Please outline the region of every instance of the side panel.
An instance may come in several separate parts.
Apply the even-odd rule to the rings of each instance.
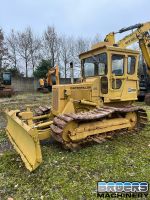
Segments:
[[[52,112],[54,115],[58,115],[58,114],[62,113],[65,107],[70,100],[71,99],[73,99],[73,101],[77,101],[82,100],[92,101],[92,91],[93,79],[91,82],[87,83],[74,84],[64,85],[57,85],[53,86],[53,95],[52,104]]]

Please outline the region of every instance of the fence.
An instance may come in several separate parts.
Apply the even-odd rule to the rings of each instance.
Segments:
[[[39,84],[37,79],[31,78],[19,77],[21,78],[12,77],[12,86],[14,90],[14,91],[21,92],[31,92],[36,91],[36,90],[38,86],[38,84]]]
[[[14,90],[14,91],[19,92],[32,92],[36,91],[39,86],[39,80],[37,79],[32,78],[20,77],[21,78],[12,77],[12,86]],[[60,84],[67,84],[71,83],[71,79],[69,78],[60,78]],[[78,79],[74,79],[75,83]]]

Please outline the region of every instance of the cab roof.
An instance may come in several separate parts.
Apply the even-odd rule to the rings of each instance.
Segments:
[[[80,60],[81,59],[88,57],[92,54],[92,55],[96,55],[101,52],[104,51],[113,51],[119,53],[119,52],[122,53],[133,54],[138,55],[139,53],[140,52],[135,50],[123,48],[115,46],[111,46],[108,42],[101,42],[99,43],[98,43],[92,46],[91,50],[90,50],[86,52],[81,53],[79,56]]]

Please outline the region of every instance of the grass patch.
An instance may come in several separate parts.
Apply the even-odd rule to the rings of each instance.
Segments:
[[[31,173],[28,172],[18,154],[13,150],[4,151],[0,156],[0,199],[6,199],[9,197],[19,200],[26,199],[44,199],[72,200],[97,200],[96,193],[96,187],[97,181],[146,181],[150,182],[150,130],[146,129],[137,134],[129,135],[121,135],[116,137],[112,140],[98,145],[96,144],[82,149],[78,152],[69,152],[61,148],[57,142],[49,146],[42,147],[43,163],[38,169]],[[32,100],[28,103],[36,104],[35,107],[43,102],[48,105],[50,100],[49,95],[40,95],[35,97],[35,101]],[[0,129],[0,144],[7,140],[4,129]],[[19,101],[23,101],[25,107],[31,94],[28,94],[23,97],[17,97]],[[8,106],[12,109],[16,108],[20,103],[5,105],[1,106],[1,111]],[[150,111],[148,111],[149,117],[150,119]],[[144,106],[148,110],[150,110],[148,107]]]

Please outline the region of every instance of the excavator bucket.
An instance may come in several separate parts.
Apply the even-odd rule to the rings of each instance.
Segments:
[[[34,170],[39,166],[42,161],[42,157],[40,144],[38,134],[38,130],[35,128],[31,126],[29,126],[25,123],[17,116],[18,110],[14,110],[10,111],[7,111],[5,112],[8,120],[8,123],[6,129],[7,134],[11,142],[16,150],[20,155],[26,167],[29,171],[33,171]]]

